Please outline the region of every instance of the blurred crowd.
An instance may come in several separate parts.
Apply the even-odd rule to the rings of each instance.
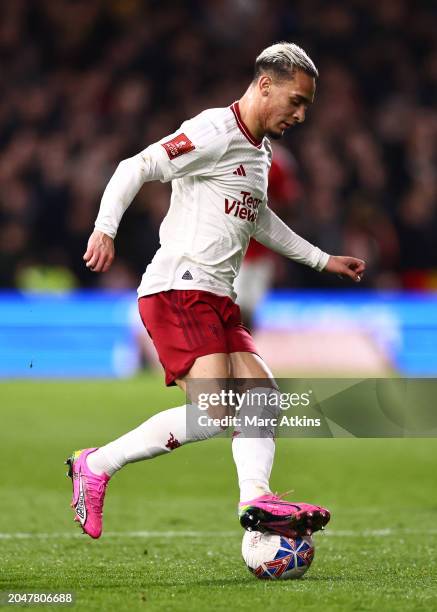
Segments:
[[[176,129],[183,120],[209,107],[228,105],[243,93],[251,79],[254,59],[264,47],[282,39],[298,43],[309,53],[320,71],[315,102],[304,124],[289,132],[282,142],[295,158],[296,179],[300,184],[299,195],[279,212],[290,226],[329,253],[356,255],[367,260],[369,268],[364,287],[437,289],[437,3],[417,0],[217,0],[14,0],[0,5],[0,287],[65,286],[137,287],[140,275],[158,247],[158,226],[168,206],[169,185],[146,183],[122,221],[116,243],[118,257],[110,273],[95,276],[83,266],[82,257],[103,190],[118,162]],[[292,287],[342,286],[341,280],[287,262],[275,282]]]

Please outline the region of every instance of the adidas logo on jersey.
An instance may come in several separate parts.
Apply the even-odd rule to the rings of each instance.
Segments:
[[[184,274],[182,275],[182,279],[185,280],[193,280],[193,278],[189,270],[186,270]]]
[[[246,176],[246,173],[244,168],[242,164],[240,164],[240,166],[234,171],[233,172],[234,175],[245,176]]]

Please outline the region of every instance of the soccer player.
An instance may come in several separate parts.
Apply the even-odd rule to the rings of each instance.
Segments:
[[[242,98],[228,107],[210,109],[183,123],[176,132],[149,146],[139,154],[120,163],[104,191],[99,213],[84,256],[87,267],[94,272],[107,272],[114,258],[114,239],[123,214],[145,181],[173,181],[170,208],[160,227],[160,247],[145,272],[138,290],[140,316],[153,341],[164,369],[166,385],[176,384],[184,391],[195,380],[256,379],[259,387],[250,390],[239,415],[250,414],[253,406],[249,396],[263,390],[275,394],[276,385],[271,372],[259,355],[249,332],[242,324],[233,288],[233,283],[251,237],[280,254],[318,270],[349,277],[359,283],[366,263],[353,257],[328,255],[296,234],[269,209],[266,199],[268,173],[271,160],[270,139],[279,139],[288,128],[304,121],[307,109],[314,99],[317,69],[306,53],[297,45],[283,42],[267,47],[256,59],[254,77]],[[92,538],[101,536],[103,503],[108,482],[115,473],[127,464],[167,453],[186,443],[207,439],[223,430],[217,425],[189,426],[190,418],[199,408],[195,399],[156,414],[132,431],[100,448],[89,448],[74,452],[67,461],[73,484],[73,507],[76,520]],[[292,537],[311,533],[324,527],[330,518],[329,511],[317,505],[287,502],[271,492],[269,482],[275,451],[274,430],[267,426],[255,438],[236,429],[232,441],[232,451],[237,470],[240,492],[239,517],[243,527],[262,529]]]

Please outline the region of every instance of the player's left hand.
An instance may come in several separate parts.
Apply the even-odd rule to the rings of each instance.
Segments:
[[[112,238],[99,230],[95,229],[88,240],[87,249],[83,257],[87,267],[94,272],[106,272],[110,267],[114,259],[114,242]]]
[[[356,282],[360,282],[363,274],[366,268],[366,263],[362,260],[354,257],[344,256],[330,256],[324,270],[336,274],[342,278],[347,276]]]

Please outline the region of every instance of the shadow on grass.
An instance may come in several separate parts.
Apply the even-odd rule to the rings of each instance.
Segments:
[[[258,580],[250,575],[246,577],[240,577],[221,579],[186,580],[182,582],[171,582],[167,581],[151,582],[144,583],[144,587],[164,587],[169,588],[181,586],[204,586],[209,587],[232,586],[242,586],[246,585],[251,586],[255,584],[271,585],[280,584],[284,585],[285,583],[306,584],[310,586],[316,582],[324,583],[330,582],[334,583],[345,582],[363,582],[363,579],[355,578],[348,578],[339,576],[313,577],[307,577],[303,579],[293,580]]]

